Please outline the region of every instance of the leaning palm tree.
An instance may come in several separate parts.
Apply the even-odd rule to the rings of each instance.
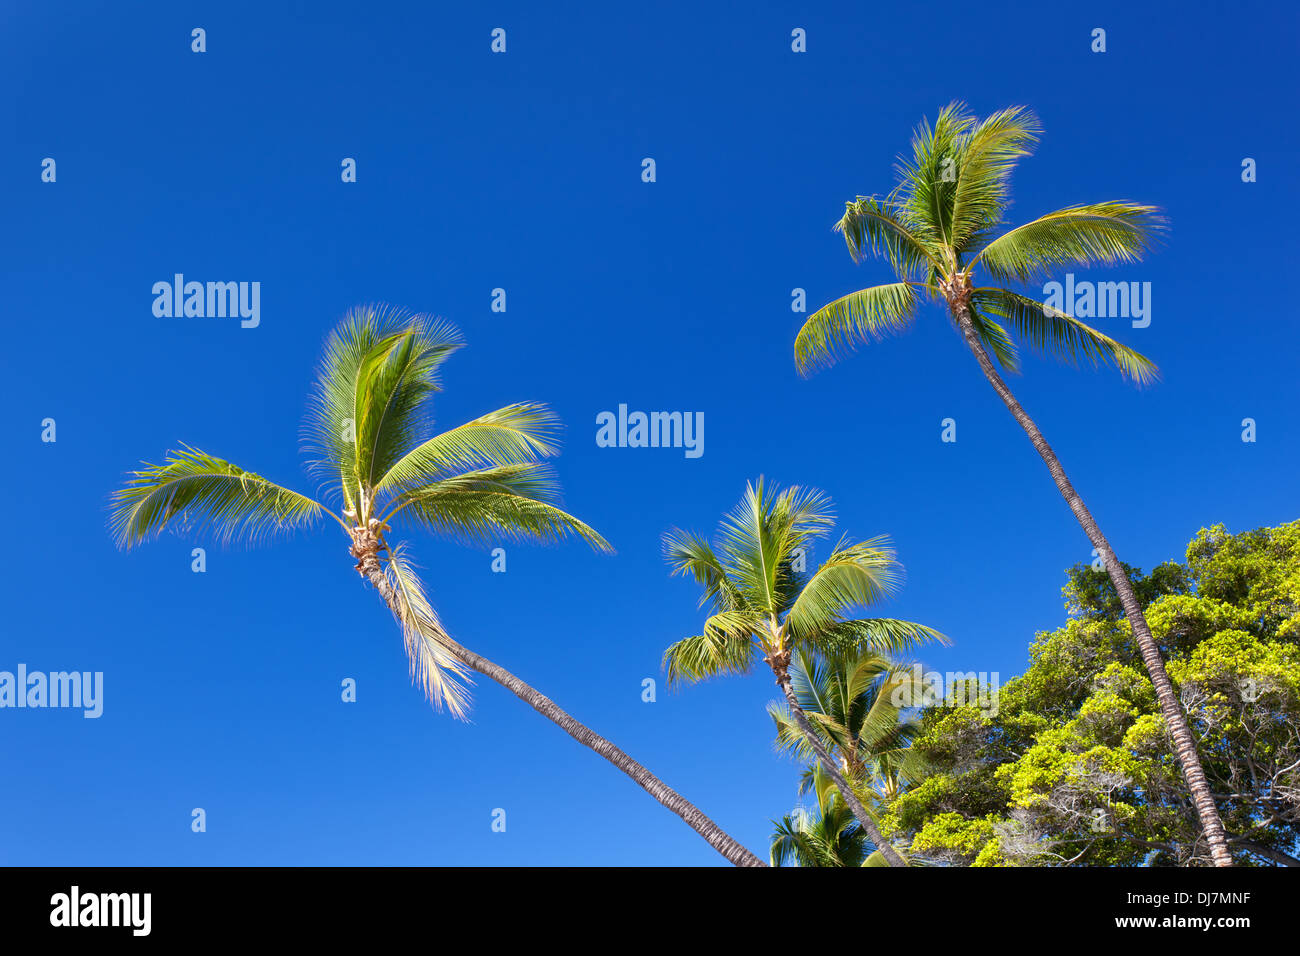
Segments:
[[[1018,371],[1018,355],[1012,333],[1059,359],[1111,364],[1125,377],[1139,384],[1155,379],[1158,371],[1150,360],[1063,311],[1006,286],[1042,279],[1059,267],[1138,262],[1165,225],[1156,208],[1127,201],[1109,201],[1068,207],[999,233],[1009,201],[1010,176],[1019,158],[1030,154],[1040,132],[1035,115],[1024,107],[1010,107],[979,121],[959,102],[941,110],[933,127],[923,122],[913,138],[911,158],[899,158],[897,186],[885,196],[856,197],[836,226],[857,262],[868,252],[885,255],[898,280],[857,291],[833,301],[809,318],[795,339],[795,361],[802,372],[835,362],[846,350],[907,328],[924,299],[940,301],[991,385],[1041,455],[1055,483],[1100,556],[1117,591],[1153,683],[1172,742],[1216,866],[1231,866],[1225,833],[1185,717],[1130,582],[1111,547],[1065,473],[1057,456],[996,369],[994,360],[1009,372]]]
[[[828,534],[834,523],[827,495],[793,486],[779,493],[766,491],[762,478],[748,485],[743,499],[721,523],[716,548],[697,535],[675,529],[664,535],[665,554],[674,574],[690,575],[705,589],[700,606],[712,608],[701,634],[678,641],[667,649],[664,660],[670,685],[696,681],[723,673],[748,673],[760,654],[775,676],[797,725],[868,838],[894,867],[907,864],[882,838],[876,824],[840,771],[793,691],[790,670],[792,652],[803,648],[831,654],[864,651],[897,652],[930,640],[946,640],[940,633],[924,625],[888,618],[848,618],[849,609],[873,604],[895,590],[901,569],[886,537],[853,543],[842,537],[825,560],[810,576],[801,571],[813,543]]]
[[[146,464],[113,495],[111,526],[120,545],[129,548],[170,528],[183,531],[215,530],[223,539],[258,540],[272,533],[311,526],[324,517],[334,520],[349,540],[356,571],[375,588],[400,625],[413,675],[435,706],[463,719],[469,707],[468,671],[478,672],[501,684],[578,741],[603,756],[681,818],[733,864],[747,866],[764,865],[699,810],[613,744],[580,723],[518,677],[453,640],[440,623],[411,560],[408,545],[388,541],[392,526],[401,516],[427,530],[471,541],[519,540],[549,542],[575,535],[599,551],[612,550],[601,535],[557,506],[558,488],[544,460],[558,451],[553,434],[558,423],[546,406],[526,403],[507,406],[440,434],[431,434],[430,408],[440,366],[462,344],[454,327],[431,318],[385,307],[363,307],[352,310],[329,338],[312,395],[306,438],[315,455],[311,470],[330,487],[338,513],[321,502],[191,447],[168,453],[162,465]]]
[[[803,810],[787,815],[775,822],[770,844],[771,865],[778,868],[793,862],[801,867],[854,867],[887,865],[881,852],[873,848],[836,789],[832,780],[817,764],[808,770],[808,785],[801,789],[801,793],[813,792],[817,803],[817,815]]]
[[[791,667],[791,681],[795,697],[826,748],[864,805],[887,803],[897,797],[906,782],[921,778],[926,768],[910,745],[920,731],[919,722],[904,715],[906,705],[920,699],[924,690],[914,673],[886,656],[872,651],[821,656],[800,648]],[[777,730],[777,747],[808,763],[817,758],[787,706],[773,704],[768,708]],[[805,792],[813,783],[811,768],[803,774],[802,787]]]

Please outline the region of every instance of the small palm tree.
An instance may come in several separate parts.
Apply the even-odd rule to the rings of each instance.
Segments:
[[[801,867],[852,867],[888,865],[882,853],[874,849],[836,789],[833,781],[817,764],[809,769],[807,786],[801,788],[801,793],[814,792],[817,803],[817,816],[804,810],[788,815],[776,822],[770,845],[771,866],[778,867],[794,863]]]
[[[1010,330],[1035,347],[1063,360],[1109,364],[1138,385],[1155,379],[1158,370],[1150,360],[1068,314],[1004,285],[1040,280],[1059,267],[1138,262],[1165,225],[1156,208],[1123,200],[1066,207],[999,234],[1010,199],[1010,176],[1020,158],[1030,154],[1040,132],[1036,117],[1026,108],[1013,106],[979,121],[959,102],[942,109],[933,127],[923,122],[913,138],[911,159],[900,157],[898,185],[887,196],[856,197],[836,226],[857,262],[868,252],[883,253],[898,279],[838,298],[811,316],[797,335],[794,348],[797,367],[806,374],[816,366],[833,364],[846,350],[907,328],[925,299],[941,302],[994,390],[1024,430],[1102,560],[1117,591],[1155,689],[1180,764],[1216,865],[1232,865],[1225,834],[1190,730],[1127,575],[1047,441],[998,373],[993,360],[1009,371],[1018,371],[1017,349]]]
[[[172,527],[184,531],[214,530],[225,539],[257,540],[272,533],[311,526],[327,515],[349,539],[356,571],[374,587],[400,624],[413,675],[434,705],[464,719],[470,706],[466,680],[470,669],[491,678],[619,768],[692,827],[734,865],[764,865],[698,809],[607,740],[593,732],[510,672],[459,644],[443,629],[411,562],[407,544],[388,541],[393,522],[401,515],[428,531],[480,542],[501,540],[555,541],[574,534],[599,551],[612,550],[601,535],[557,506],[558,487],[543,460],[558,451],[553,434],[557,421],[545,405],[513,404],[440,434],[431,434],[430,408],[440,365],[462,344],[455,328],[431,318],[385,307],[362,307],[351,311],[329,338],[311,400],[306,440],[317,456],[311,468],[331,488],[339,513],[311,498],[194,448],[169,453],[162,465],[147,464],[113,495],[111,525],[119,544],[127,549]]]
[[[888,618],[848,618],[849,609],[873,604],[895,590],[901,569],[886,537],[851,544],[843,537],[812,575],[799,571],[813,543],[828,534],[834,522],[826,495],[793,487],[779,493],[767,491],[762,480],[748,485],[743,499],[721,523],[716,548],[698,536],[675,529],[664,535],[664,552],[674,574],[691,575],[705,590],[700,606],[712,608],[701,634],[678,641],[667,649],[664,660],[670,685],[693,682],[723,673],[747,673],[760,655],[776,676],[793,718],[868,838],[894,867],[906,864],[884,838],[830,755],[792,688],[790,669],[792,652],[801,648],[832,654],[867,650],[897,652],[930,640],[946,640],[940,633],[924,625]]]
[[[887,803],[900,794],[903,784],[924,774],[925,766],[910,746],[920,730],[919,722],[903,716],[904,708],[922,697],[924,690],[913,673],[887,656],[872,652],[837,654],[822,658],[801,648],[791,668],[791,681],[796,699],[842,773],[864,804]],[[804,761],[811,762],[817,758],[788,708],[775,703],[768,708],[777,729],[777,746]],[[811,768],[803,773],[803,791],[811,785]]]

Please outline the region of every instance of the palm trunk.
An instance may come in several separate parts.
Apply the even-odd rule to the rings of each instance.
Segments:
[[[1067,477],[1053,450],[997,372],[973,329],[966,302],[959,299],[952,306],[959,328],[989,382],[1020,425],[1045,463],[1063,497],[1102,559],[1119,597],[1153,685],[1185,780],[1187,784],[1215,865],[1222,867],[1234,865],[1227,846],[1225,831],[1212,796],[1186,717],[1177,698],[1156,644],[1128,578],[1108,542]]]
[[[806,716],[793,690],[788,671],[788,652],[783,660],[766,658],[776,676],[795,722],[816,754],[821,765],[831,778],[863,830],[892,867],[904,867],[908,865],[881,833],[875,822],[840,771]]]
[[[762,861],[732,838],[700,810],[613,744],[573,718],[548,698],[503,668],[459,644],[446,635],[440,635],[439,642],[471,668],[500,684],[562,729],[580,743],[604,757],[630,777],[664,806],[679,816],[725,858],[735,866],[764,867]],[[369,580],[398,619],[402,619],[400,602],[374,551],[366,551],[359,555],[359,570]]]

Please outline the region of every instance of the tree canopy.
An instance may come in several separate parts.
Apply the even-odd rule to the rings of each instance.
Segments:
[[[1035,637],[1028,670],[1003,686],[995,714],[971,705],[927,708],[914,746],[933,772],[892,802],[881,828],[916,858],[959,865],[1201,865],[1210,862],[1198,823],[1131,631],[1105,572],[1076,565],[1064,589],[1068,619],[1063,626]],[[1200,531],[1188,546],[1185,563],[1164,563],[1148,574],[1126,567],[1191,723],[1236,862],[1243,865],[1300,865],[1300,537],[1298,522],[1231,535],[1221,524]]]

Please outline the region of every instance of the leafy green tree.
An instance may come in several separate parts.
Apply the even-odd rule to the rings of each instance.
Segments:
[[[705,590],[700,606],[712,608],[701,634],[683,639],[668,647],[664,660],[670,684],[700,680],[724,673],[748,673],[760,654],[772,670],[784,694],[790,714],[865,833],[893,867],[907,864],[882,838],[876,824],[838,768],[794,693],[790,669],[792,652],[803,648],[831,654],[869,651],[896,652],[930,640],[946,640],[937,631],[922,625],[890,618],[848,618],[851,608],[873,604],[894,590],[900,568],[885,537],[851,544],[842,537],[824,562],[809,576],[797,569],[813,543],[828,534],[834,522],[828,498],[820,492],[793,487],[780,492],[768,491],[762,480],[748,485],[743,499],[720,525],[716,547],[694,534],[675,529],[664,536],[665,555],[674,574],[691,575]]]
[[[329,338],[311,399],[307,439],[316,456],[312,471],[337,496],[336,512],[320,502],[192,447],[169,453],[162,465],[147,464],[113,495],[112,528],[120,545],[129,548],[170,528],[186,532],[212,530],[224,538],[256,541],[273,533],[308,527],[327,516],[349,538],[357,572],[375,588],[401,627],[412,671],[433,704],[463,719],[470,703],[465,681],[470,670],[491,678],[631,777],[735,865],[764,865],[695,807],[609,741],[593,732],[510,672],[454,641],[442,626],[413,567],[407,545],[388,541],[393,524],[400,516],[429,531],[474,542],[553,541],[575,535],[600,551],[612,550],[595,530],[556,506],[559,488],[544,460],[559,451],[553,435],[556,419],[543,404],[509,405],[441,434],[431,434],[431,406],[440,365],[462,344],[453,327],[425,316],[385,307],[354,308]]]
[[[1223,829],[1195,742],[1139,603],[1116,555],[1066,474],[1056,454],[996,369],[994,359],[1007,371],[1019,371],[1015,335],[1057,358],[1110,364],[1139,385],[1157,377],[1152,361],[1066,313],[1009,286],[1045,278],[1058,268],[1139,261],[1165,224],[1154,207],[1122,200],[1070,206],[1000,233],[1010,196],[1010,177],[1019,159],[1030,154],[1040,131],[1035,115],[1022,106],[1005,109],[979,120],[960,102],[941,109],[933,127],[923,121],[913,137],[911,158],[899,157],[899,182],[888,195],[855,198],[837,225],[855,261],[867,253],[884,254],[898,281],[863,289],[836,300],[812,315],[796,336],[794,357],[801,372],[833,363],[848,349],[905,329],[927,298],[941,303],[989,382],[1029,438],[1103,562],[1135,636],[1216,865],[1232,865]]]
[[[1084,566],[1073,568],[1065,591],[1070,618],[1063,627],[1038,635],[1028,671],[1002,687],[995,715],[965,706],[926,709],[914,748],[935,771],[891,802],[881,828],[917,856],[969,865],[1209,865],[1213,860],[1200,836],[1198,814],[1162,725],[1162,713],[1139,649],[1103,573]],[[1206,770],[1234,859],[1240,864],[1300,866],[1300,521],[1232,536],[1221,525],[1202,530],[1188,547],[1186,563],[1162,565],[1148,576],[1130,568],[1133,590],[1147,601],[1145,612],[1203,752]]]

